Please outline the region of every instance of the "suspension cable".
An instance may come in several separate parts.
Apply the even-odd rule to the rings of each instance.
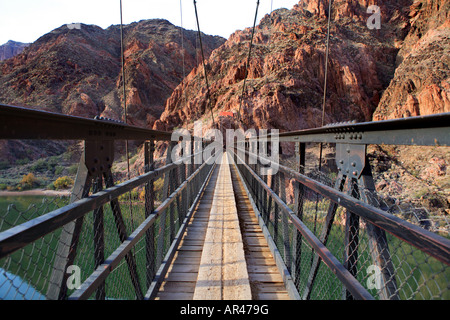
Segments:
[[[124,121],[127,125],[127,101],[126,92],[125,65],[124,48],[123,25],[122,2],[122,0],[120,0],[120,27],[121,49],[122,76],[123,97],[124,105]],[[130,181],[130,167],[129,148],[129,144],[128,140],[125,140],[125,148],[127,163],[127,177]],[[132,207],[131,191],[130,189],[129,196],[129,206],[131,221],[131,226],[134,231],[134,223]]]
[[[329,49],[330,27],[331,14],[332,6],[332,0],[329,0],[328,19],[327,35],[326,46],[326,57],[325,61],[324,90],[323,88],[324,94],[323,98],[322,117],[322,127],[324,126],[325,112],[326,101],[327,85],[328,64],[329,54]],[[320,147],[319,166],[319,171],[321,171],[322,157],[323,147],[322,143],[320,143]]]
[[[248,74],[248,69],[250,65],[251,54],[252,50],[254,36],[256,25],[257,18],[260,1],[258,0],[257,1],[256,9],[253,26],[251,38],[249,46],[249,51],[246,65],[245,70],[245,74],[240,101],[238,113],[238,119],[241,124],[241,110],[243,101],[243,97],[245,93],[246,82]]]
[[[211,102],[211,98],[209,84],[207,75],[206,62],[204,54],[203,46],[202,42],[201,33],[198,15],[197,9],[196,0],[192,1],[194,2],[195,13],[198,31],[198,34],[200,45],[202,57],[202,62],[204,71],[204,75],[207,88],[207,98],[211,114],[212,123],[214,128],[217,128],[213,113]]]
[[[325,72],[324,86],[324,90],[322,114],[322,126],[324,126],[325,108],[326,101],[327,85],[327,78],[328,66],[329,48],[330,28],[331,13],[332,7],[332,0],[329,0],[328,21],[327,33],[326,50]]]
[[[182,84],[181,88],[183,88],[184,83],[186,76],[185,60],[184,45],[184,39],[183,20],[183,15],[182,4],[182,0],[179,1],[180,7],[180,30],[181,40],[182,52],[181,50],[182,58],[182,62],[183,78],[181,84]],[[185,106],[187,103],[187,94],[185,90],[183,90],[184,102]]]
[[[324,91],[323,101],[322,114],[322,127],[324,126],[325,110],[326,103],[327,83],[328,64],[329,50],[330,25],[332,5],[332,0],[329,0],[328,17],[327,35],[326,46],[325,72],[324,87],[323,91]],[[320,173],[322,168],[323,148],[323,143],[320,143],[319,166],[319,171]],[[318,204],[318,196],[317,196],[315,216],[314,217],[314,232],[316,232]]]
[[[121,49],[121,54],[122,74],[122,79],[124,103],[124,121],[126,125],[127,123],[127,108],[126,98],[125,77],[125,70],[124,63],[125,65],[124,56],[124,46],[123,31],[122,4],[122,0],[120,0],[120,29]]]

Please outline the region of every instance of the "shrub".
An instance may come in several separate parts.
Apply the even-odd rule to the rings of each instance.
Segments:
[[[5,170],[10,168],[10,165],[8,161],[0,161],[0,170]]]
[[[30,189],[39,184],[38,181],[38,180],[33,173],[28,173],[28,174],[23,176],[22,180],[20,181],[20,185],[21,189]]]
[[[49,183],[46,187],[46,189],[51,190],[55,190],[55,187],[53,182],[51,183]]]
[[[76,175],[78,170],[78,164],[75,164],[71,165],[68,169],[69,176],[70,175]]]
[[[55,169],[55,175],[59,175],[63,172],[65,168],[62,166],[56,166]]]
[[[48,168],[46,161],[44,159],[40,159],[38,160],[32,164],[30,169],[34,172],[39,172],[46,171]]]
[[[68,176],[65,176],[58,178],[53,184],[56,190],[57,189],[66,189],[73,185],[74,181],[69,177]]]
[[[31,161],[27,158],[23,158],[25,159],[20,159],[16,160],[16,165],[25,165],[29,163]]]

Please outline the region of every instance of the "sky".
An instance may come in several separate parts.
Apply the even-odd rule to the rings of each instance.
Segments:
[[[101,27],[106,28],[114,24],[120,24],[120,0],[0,0],[0,45],[10,40],[29,43],[33,42],[43,35],[65,24],[74,23],[94,24]],[[252,27],[256,9],[257,0],[196,0],[200,26],[201,31],[207,34],[220,36],[227,38],[234,32],[248,27]],[[122,0],[123,14],[123,23],[127,24],[144,19],[161,18],[169,20],[173,24],[191,30],[197,30],[193,0]],[[290,9],[300,0],[260,0],[258,12],[257,23],[261,20],[263,16],[273,10],[280,8],[286,8]]]

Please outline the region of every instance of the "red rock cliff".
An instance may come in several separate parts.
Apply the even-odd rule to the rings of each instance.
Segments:
[[[302,1],[291,10],[281,9],[273,12],[262,19],[256,29],[244,96],[242,91],[246,70],[246,64],[251,33],[250,28],[234,33],[225,44],[214,51],[207,62],[207,71],[210,82],[211,102],[207,100],[203,67],[195,68],[175,90],[167,101],[162,115],[153,128],[168,130],[181,126],[191,127],[195,120],[202,119],[206,126],[211,126],[212,122],[209,108],[212,107],[215,120],[225,126],[241,125],[245,128],[277,128],[281,130],[295,130],[320,126],[322,122],[322,107],[324,83],[328,1],[316,0],[312,1]],[[329,60],[325,123],[353,120],[370,121],[382,94],[394,74],[396,57],[402,41],[407,33],[408,19],[403,6],[409,1],[358,1],[342,0],[333,2]],[[383,29],[371,30],[365,25],[368,18],[367,7],[372,4],[380,5]],[[230,119],[217,116],[223,111],[239,112],[241,96],[243,100],[240,112],[242,123],[230,123]]]

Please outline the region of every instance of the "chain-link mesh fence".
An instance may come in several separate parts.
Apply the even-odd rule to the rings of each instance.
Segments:
[[[0,259],[0,299],[28,300],[45,299],[66,299],[73,295],[87,279],[92,279],[94,271],[107,261],[134,232],[150,221],[146,231],[136,242],[128,252],[123,255],[104,280],[99,281],[89,299],[140,299],[144,298],[155,279],[156,274],[162,263],[195,198],[211,169],[212,165],[178,162],[172,165],[170,149],[167,143],[159,143],[146,160],[142,151],[137,153],[131,167],[129,178],[127,174],[125,158],[114,164],[112,169],[92,180],[88,179],[79,187],[76,181],[71,199],[67,197],[41,197],[28,199],[29,203],[15,203],[12,198],[2,197],[4,204],[0,213],[0,230],[6,238],[9,232],[21,234],[17,227],[29,222],[35,223],[60,209],[68,208],[69,203],[93,194],[92,198],[105,189],[128,183],[134,179],[159,170],[159,174],[154,174],[143,183],[109,199],[103,204],[85,212],[76,219],[52,231],[40,230],[42,234],[37,240],[28,242],[24,239],[26,245]]]
[[[418,299],[450,299],[450,267],[427,253],[374,225],[365,219],[302,184],[287,170],[280,168],[276,174],[267,176],[259,175],[261,164],[251,165],[238,165],[257,206],[302,298],[318,300],[343,299],[352,297],[336,274],[322,261],[311,245],[296,228],[288,212],[275,201],[274,196],[279,197],[301,221],[375,299],[399,299],[403,300]],[[321,158],[319,144],[308,144],[304,164],[300,165],[299,158],[293,143],[283,149],[292,151],[286,155],[280,155],[280,164],[304,175],[326,186],[331,187],[422,228],[448,238],[449,223],[445,214],[447,208],[427,208],[405,198],[395,199],[395,195],[391,193],[387,196],[370,187],[358,183],[357,179],[348,179],[339,173],[336,166],[335,145],[323,145]],[[255,179],[256,172],[273,192],[266,191]],[[376,187],[379,179],[376,175],[374,179]],[[322,162],[319,168],[319,157]]]

